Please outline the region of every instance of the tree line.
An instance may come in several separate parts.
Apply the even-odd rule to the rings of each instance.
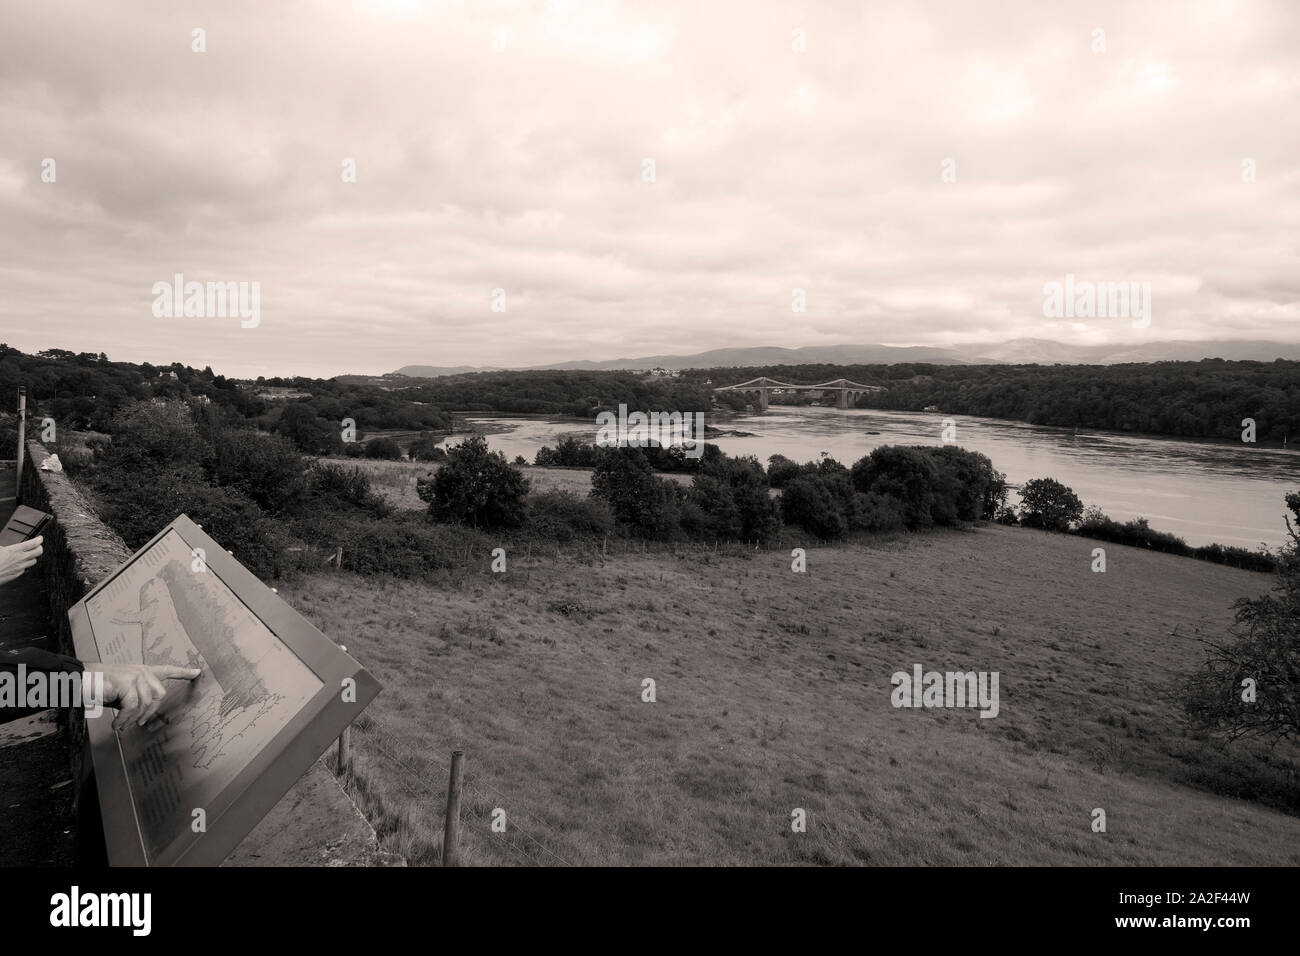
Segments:
[[[1300,362],[1283,360],[1267,362],[1208,359],[1197,362],[1164,362],[1100,366],[1078,365],[940,365],[933,364],[768,366],[684,371],[682,377],[719,385],[736,384],[760,376],[803,384],[843,377],[868,385],[883,385],[888,390],[859,396],[857,407],[919,412],[933,405],[944,413],[1015,420],[1035,425],[1157,434],[1195,438],[1240,440],[1244,418],[1255,420],[1257,441],[1278,442],[1300,436]]]

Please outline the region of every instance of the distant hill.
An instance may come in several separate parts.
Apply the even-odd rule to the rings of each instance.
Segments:
[[[895,347],[880,345],[838,345],[796,348],[762,347],[717,349],[689,355],[658,355],[600,361],[575,361],[530,367],[530,369],[589,370],[620,370],[624,369],[741,367],[781,364],[892,364],[904,362],[924,362],[940,364],[962,363],[963,359],[950,349],[927,347]]]
[[[1291,344],[1266,341],[1213,341],[1193,342],[1185,341],[1153,342],[1130,346],[1111,345],[1091,346],[1076,346],[1050,340],[1018,339],[999,344],[967,346],[961,349],[967,361],[1006,364],[1101,364],[1142,363],[1162,361],[1197,361],[1207,359],[1272,361],[1276,359],[1300,360],[1300,343]]]
[[[1018,339],[1000,343],[983,343],[945,348],[916,346],[854,345],[814,346],[799,348],[763,347],[726,348],[685,355],[665,354],[598,361],[578,360],[527,367],[527,370],[586,370],[595,371],[662,368],[673,369],[771,366],[776,365],[823,364],[862,365],[907,363],[958,364],[1110,364],[1167,361],[1198,361],[1205,358],[1268,361],[1276,359],[1300,360],[1300,344],[1259,341],[1152,342],[1129,346],[1125,345],[1080,346],[1044,339]],[[501,367],[441,366],[408,365],[390,374],[424,378],[436,378],[472,372],[502,371]]]
[[[447,367],[420,365],[408,365],[388,374],[420,378],[434,378],[468,373],[498,371],[505,370],[500,367],[453,366]]]

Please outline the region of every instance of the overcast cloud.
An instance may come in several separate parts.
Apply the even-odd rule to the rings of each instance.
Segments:
[[[59,346],[133,361],[180,362],[237,375],[389,371],[407,363],[522,365],[752,345],[951,344],[1032,336],[1078,343],[1217,338],[1300,339],[1300,56],[1300,3],[1270,2],[1002,3],[524,2],[390,0],[338,3],[41,2],[0,8],[0,339],[26,350]],[[1117,319],[1045,319],[1043,286],[1068,274],[1091,281],[1149,280],[1155,307],[1148,330]],[[190,280],[260,282],[261,323],[244,329],[237,318],[155,318],[152,287],[178,273]],[[791,312],[793,289],[806,289],[807,312]],[[505,289],[507,312],[491,312],[493,288]],[[356,160],[357,182],[341,181],[343,160]],[[192,52],[192,29],[205,30],[206,53]],[[56,160],[56,182],[41,182],[44,159]],[[946,158],[955,161],[956,182],[940,180]],[[1105,53],[1093,52],[1095,27],[1105,30]],[[1253,160],[1258,181],[1243,182],[1244,159]],[[794,52],[794,30],[804,30],[807,53]],[[643,182],[644,159],[654,160],[655,182]]]

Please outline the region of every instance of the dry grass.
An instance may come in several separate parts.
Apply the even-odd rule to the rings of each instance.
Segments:
[[[466,749],[465,855],[467,864],[937,864],[1300,865],[1293,751],[1243,760],[1185,735],[1167,686],[1203,658],[1198,639],[1223,634],[1234,597],[1267,589],[1268,576],[1112,545],[1107,574],[1090,573],[1092,541],[998,526],[902,538],[890,544],[810,550],[807,574],[792,574],[788,551],[623,555],[607,560],[511,557],[508,574],[476,572],[424,583],[390,583],[323,573],[282,592],[371,669],[385,686],[354,734],[355,793],[376,822],[385,845],[419,865],[439,859],[447,761],[454,746]],[[937,670],[997,670],[1001,676],[1001,714],[985,721],[975,711],[899,710],[890,706],[890,675],[915,663]],[[808,832],[791,833],[792,809],[808,811]],[[1091,832],[1094,807],[1107,810],[1108,833]],[[491,812],[506,810],[507,833],[490,832]],[[657,702],[641,701],[643,677],[657,681]]]

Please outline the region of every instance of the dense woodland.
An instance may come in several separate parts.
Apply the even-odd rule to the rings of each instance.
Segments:
[[[402,390],[400,394],[449,409],[594,417],[599,410],[616,409],[621,402],[631,409],[654,410],[704,411],[712,407],[712,390],[700,379],[653,377],[634,372],[548,370],[474,373],[430,380],[411,380],[420,384]]]
[[[16,386],[27,386],[29,417],[50,417],[64,429],[108,432],[117,413],[133,401],[179,399],[207,406],[227,424],[241,423],[286,435],[308,453],[333,450],[344,418],[351,418],[362,435],[366,429],[423,429],[446,432],[452,428],[451,416],[437,407],[413,403],[408,394],[371,386],[344,384],[331,380],[296,378],[240,382],[214,372],[209,366],[199,370],[176,363],[166,367],[111,361],[102,353],[75,353],[57,348],[30,355],[0,344],[0,409],[14,413]],[[281,387],[308,394],[305,398],[266,400],[257,395],[267,387]]]
[[[944,413],[1008,419],[1039,425],[1137,432],[1199,438],[1240,439],[1243,418],[1255,419],[1257,441],[1281,442],[1285,436],[1300,437],[1300,361],[1257,362],[1209,359],[1198,362],[1166,362],[1101,366],[1059,365],[1004,365],[780,366],[682,371],[682,379],[711,380],[714,386],[739,383],[762,375],[802,385],[842,377],[868,385],[885,385],[888,391],[861,396],[858,407],[918,411],[935,405]]]

